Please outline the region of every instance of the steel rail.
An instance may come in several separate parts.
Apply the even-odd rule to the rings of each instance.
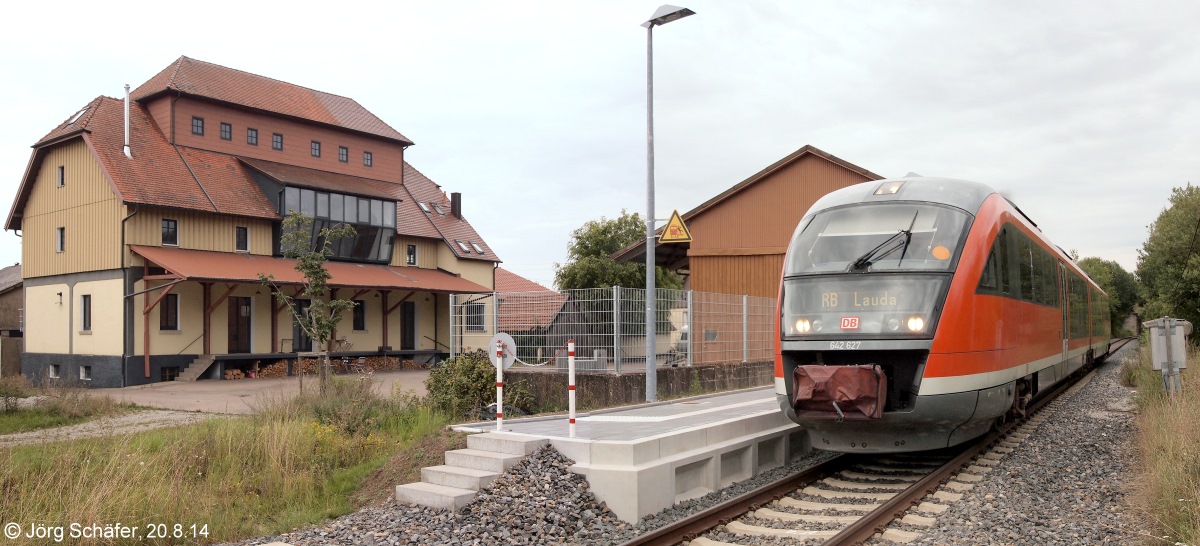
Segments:
[[[723,502],[671,524],[659,528],[647,534],[636,537],[622,544],[622,546],[665,546],[677,544],[694,538],[718,525],[725,523],[765,504],[783,497],[795,491],[802,485],[813,482],[824,476],[833,474],[850,466],[855,457],[840,455],[829,460]]]

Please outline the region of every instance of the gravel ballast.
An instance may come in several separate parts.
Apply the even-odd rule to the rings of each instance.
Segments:
[[[933,528],[914,528],[894,523],[897,529],[920,532],[919,545],[987,544],[1008,545],[1128,544],[1142,540],[1135,521],[1127,515],[1126,497],[1135,458],[1132,390],[1119,384],[1121,356],[1137,354],[1129,347],[1100,367],[1092,381],[1069,399],[1053,403],[1049,417],[973,489],[941,515]],[[571,462],[549,446],[536,452],[484,490],[466,507],[457,513],[391,502],[382,506],[361,510],[321,525],[278,536],[264,537],[239,543],[248,546],[280,541],[295,545],[554,544],[602,545],[619,543],[702,510],[827,459],[831,454],[817,451],[803,459],[694,500],[683,502],[632,525],[621,521],[589,492],[586,479],[569,471]],[[800,544],[795,540],[737,536],[721,528],[710,537],[746,544]]]

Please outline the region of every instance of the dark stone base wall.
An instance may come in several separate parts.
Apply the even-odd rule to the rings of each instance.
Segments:
[[[189,355],[151,355],[150,377],[146,379],[144,356],[132,356],[127,358],[125,362],[125,374],[126,382],[124,386],[133,386],[160,382],[163,367],[176,367],[181,370],[197,358],[197,354]]]
[[[39,384],[45,381],[60,381],[75,385],[99,388],[124,386],[121,356],[77,355],[32,353],[22,353],[21,372],[32,383]],[[91,366],[91,380],[80,380],[80,370],[82,366]],[[49,378],[50,365],[59,365],[59,379]]]
[[[701,365],[693,367],[657,368],[658,400],[770,385],[774,384],[774,362],[755,362],[743,364]],[[576,372],[576,402],[579,409],[592,409],[642,403],[646,400],[646,374],[580,373]],[[568,405],[567,373],[510,369],[505,372],[505,382],[509,385],[521,384],[532,393],[541,411],[565,410]]]

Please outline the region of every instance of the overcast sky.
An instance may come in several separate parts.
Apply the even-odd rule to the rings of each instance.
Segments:
[[[885,177],[912,172],[980,181],[1006,193],[1061,247],[1116,261],[1132,272],[1148,226],[1166,205],[1171,188],[1200,180],[1200,3],[1192,1],[833,2],[677,0],[698,14],[655,30],[656,216],[665,219],[674,208],[683,213],[808,143]],[[447,190],[464,193],[464,214],[513,272],[552,286],[555,263],[563,263],[570,232],[587,220],[645,210],[646,30],[639,26],[661,4],[657,1],[519,2],[431,1],[352,2],[56,3],[21,2],[7,7],[0,38],[0,196],[7,214],[36,141],[97,95],[121,96],[123,83],[136,87],[182,55],[353,98],[415,142],[407,160]],[[9,231],[0,236],[0,265],[20,261],[19,238]]]

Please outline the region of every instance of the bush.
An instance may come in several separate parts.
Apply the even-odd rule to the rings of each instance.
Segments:
[[[480,408],[495,401],[496,374],[495,369],[488,355],[481,349],[443,362],[433,369],[425,383],[429,402],[433,408],[455,418],[467,417],[472,418],[477,415]],[[533,396],[523,385],[505,385],[504,395],[506,407],[513,406],[529,413],[533,408]]]
[[[0,378],[0,411],[7,413],[16,411],[18,408],[18,403],[19,399],[28,397],[32,395],[33,390],[26,380],[24,376],[19,375],[4,378]]]

